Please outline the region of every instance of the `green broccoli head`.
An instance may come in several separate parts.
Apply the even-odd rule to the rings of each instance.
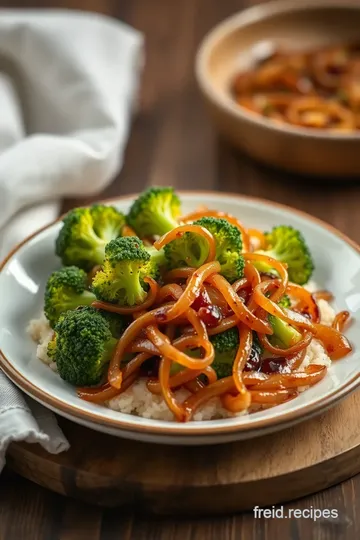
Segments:
[[[219,262],[221,266],[221,274],[231,283],[242,277],[244,268],[244,260],[241,254],[242,250],[242,240],[240,231],[223,218],[204,217],[194,222],[194,224],[205,228],[214,236],[216,245],[216,258]],[[166,245],[164,249],[169,268],[176,268],[185,266],[198,267],[204,263],[208,255],[209,249],[206,239],[192,232],[188,232]]]
[[[285,296],[284,294],[280,300],[279,299],[278,305],[282,307],[289,308],[291,307],[291,302],[290,298],[286,293]]]
[[[239,343],[239,334],[238,329],[235,327],[215,335],[210,338],[215,350],[215,357],[211,366],[217,374],[218,378],[226,377],[232,375],[232,369]]]
[[[288,265],[288,273],[290,281],[302,285],[308,282],[314,270],[314,264],[308,247],[301,233],[297,230],[290,226],[281,225],[273,228],[272,231],[265,235],[267,246],[266,250],[259,250],[257,253],[265,254]],[[267,272],[271,272],[272,268],[265,263],[259,262],[253,262],[259,271]]]
[[[192,267],[197,268],[203,264],[207,258],[209,250],[207,241],[201,236],[191,232],[186,232],[186,233],[165,245],[164,250],[168,268]]]
[[[128,223],[140,237],[157,236],[161,236],[178,226],[177,219],[181,215],[180,201],[172,187],[151,187],[142,193],[134,202],[130,209],[127,219]]]
[[[210,338],[215,350],[215,357],[212,366],[215,371],[216,371],[218,378],[228,377],[232,375],[233,365],[239,345],[239,334],[238,329],[235,327],[215,335]],[[262,357],[263,349],[256,334],[253,333],[252,349],[249,358],[250,362],[255,357]]]
[[[87,274],[82,270],[74,266],[69,266],[53,272],[48,279],[45,290],[44,303],[44,307],[45,315],[53,328],[61,314],[69,310],[72,310],[81,305],[89,305],[96,299],[93,293],[87,290]]]
[[[94,204],[90,209],[94,224],[94,230],[98,237],[105,241],[107,243],[119,236],[125,223],[125,216],[114,207],[100,204]]]
[[[77,208],[70,211],[63,219],[63,224],[56,241],[56,253],[61,259],[64,265],[68,266],[73,265],[77,266],[87,271],[91,270],[95,265],[101,265],[104,259],[105,249],[106,244],[111,240],[118,237],[121,233],[125,220],[124,216],[114,208],[100,205],[96,205],[86,208]]]
[[[195,225],[199,225],[205,228],[214,236],[216,245],[216,260],[221,264],[221,274],[231,283],[242,277],[244,270],[244,260],[242,256],[242,239],[240,231],[226,220],[221,218],[208,217],[204,217],[194,222]]]
[[[119,314],[110,312],[103,310],[99,310],[99,312],[107,322],[109,326],[112,336],[117,339],[121,337],[125,330],[132,320],[132,319],[124,315]]]
[[[48,347],[48,355],[55,360],[60,377],[69,383],[76,386],[91,386],[100,383],[107,366],[110,360],[117,341],[112,335],[107,320],[95,309],[91,307],[82,307],[84,308],[66,312],[59,320],[55,327],[55,337]]]
[[[152,260],[150,255],[139,238],[135,237],[121,237],[108,243],[105,250],[105,259],[102,269],[95,276],[92,283],[92,288],[95,295],[98,299],[117,304],[130,306],[143,303],[147,295],[147,286],[144,282],[144,277],[149,276],[155,279],[158,277],[158,266],[156,262]]]

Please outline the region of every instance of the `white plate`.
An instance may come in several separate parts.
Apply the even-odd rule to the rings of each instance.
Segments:
[[[0,268],[0,365],[5,372],[22,390],[57,413],[94,429],[115,435],[145,441],[176,444],[212,444],[253,437],[281,429],[324,411],[357,387],[360,381],[360,336],[358,329],[360,314],[360,248],[350,240],[328,225],[291,208],[260,200],[235,195],[205,192],[181,193],[184,213],[193,210],[200,204],[230,213],[238,217],[249,227],[255,227],[266,230],[277,224],[289,224],[301,230],[305,237],[314,256],[316,267],[314,278],[321,288],[332,290],[336,299],[336,308],[349,310],[354,321],[346,333],[355,349],[348,357],[333,363],[326,377],[319,383],[289,402],[267,410],[236,418],[199,422],[180,423],[146,419],[121,413],[83,401],[77,397],[75,389],[61,380],[59,376],[36,358],[36,347],[27,334],[26,329],[29,320],[39,315],[42,308],[44,285],[49,274],[60,265],[54,253],[54,243],[61,223],[52,224],[16,247]],[[125,212],[132,198],[125,198],[110,202]]]

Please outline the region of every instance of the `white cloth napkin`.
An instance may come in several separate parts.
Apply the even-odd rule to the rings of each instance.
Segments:
[[[143,38],[140,33],[125,25],[100,15],[63,10],[0,11],[0,260],[19,241],[56,217],[60,209],[60,199],[64,196],[81,196],[100,193],[110,182],[121,166],[133,110],[136,105],[139,80],[143,63]],[[4,464],[6,449],[11,441],[20,440],[39,443],[50,452],[55,453],[67,450],[68,443],[51,412],[23,395],[0,371],[0,472]]]

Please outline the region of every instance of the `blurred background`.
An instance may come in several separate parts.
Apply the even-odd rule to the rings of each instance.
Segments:
[[[258,170],[249,159],[232,152],[226,144],[219,143],[216,132],[209,119],[194,77],[194,58],[201,40],[212,27],[231,14],[256,3],[250,0],[183,0],[179,1],[163,0],[27,0],[0,0],[0,7],[64,8],[94,11],[115,17],[144,33],[146,60],[142,78],[139,108],[132,126],[120,182],[113,183],[103,195],[107,197],[141,190],[145,182],[149,184],[169,184],[182,189],[219,189],[229,191],[239,191],[276,199],[272,182],[265,186],[258,184]]]
[[[211,189],[249,194],[293,205],[317,215],[343,230],[349,232],[353,212],[357,209],[356,195],[358,190],[354,181],[347,185],[330,185],[314,179],[306,183],[306,189],[301,188],[302,180],[288,174],[266,168],[231,147],[220,139],[209,118],[196,82],[194,72],[194,58],[199,45],[206,33],[225,18],[244,8],[257,4],[257,0],[184,0],[179,1],[161,0],[27,0],[0,0],[0,7],[17,8],[66,8],[99,12],[116,18],[130,25],[144,34],[146,62],[142,77],[139,105],[131,129],[124,162],[120,175],[101,196],[107,197],[136,192],[150,184],[169,185],[183,189]],[[339,189],[341,189],[342,205],[347,207],[347,212],[337,212]],[[64,205],[63,210],[75,205],[78,201],[68,200]],[[91,198],[84,198],[83,203],[89,202]]]

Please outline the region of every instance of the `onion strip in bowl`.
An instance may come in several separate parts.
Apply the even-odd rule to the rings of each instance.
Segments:
[[[360,63],[359,44],[347,42],[311,50],[297,51],[276,50],[261,62],[254,63],[251,69],[235,74],[229,92],[234,101],[252,114],[257,114],[271,122],[324,132],[353,133],[360,129],[358,118],[359,104],[359,67]],[[253,233],[249,235],[261,240],[261,237]]]

